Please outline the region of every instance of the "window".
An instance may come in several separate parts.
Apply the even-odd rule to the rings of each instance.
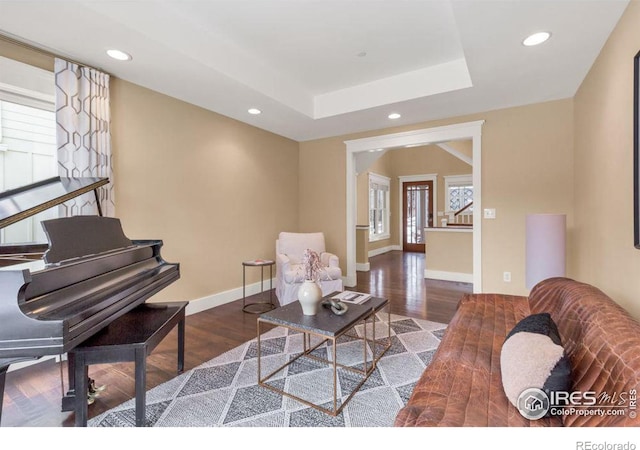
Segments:
[[[457,175],[455,176],[445,176],[445,204],[447,208],[447,212],[457,212],[473,201],[473,190],[472,175]],[[465,210],[462,214],[470,215],[473,211],[473,205]]]
[[[53,73],[8,59],[0,57],[0,191],[16,188],[57,175],[57,160],[56,127],[54,107],[54,78]],[[0,242],[4,244],[47,242],[40,221],[58,217],[58,208],[52,208],[35,216],[18,222],[0,230]]]
[[[390,238],[390,178],[371,173],[369,175],[369,240],[373,241]]]

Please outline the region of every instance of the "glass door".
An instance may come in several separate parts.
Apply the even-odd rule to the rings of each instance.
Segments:
[[[403,251],[410,252],[425,252],[425,244],[424,227],[433,227],[433,215],[431,211],[433,200],[433,181],[421,181],[417,182],[403,182]]]

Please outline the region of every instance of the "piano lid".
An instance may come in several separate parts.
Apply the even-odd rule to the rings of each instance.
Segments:
[[[70,178],[54,177],[18,188],[0,193],[0,229],[70,200],[109,183],[109,178]]]

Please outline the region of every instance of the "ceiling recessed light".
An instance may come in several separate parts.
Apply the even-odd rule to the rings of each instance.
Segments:
[[[129,54],[125,52],[115,49],[109,49],[111,50],[107,50],[107,53],[111,58],[122,61],[127,61],[132,60],[132,56]]]
[[[256,108],[250,108],[249,110],[248,108],[248,113],[254,115],[255,115],[261,114],[262,111]]]
[[[522,43],[526,46],[533,46],[538,45],[548,40],[551,35],[549,32],[538,32],[529,36],[525,39],[524,39]]]
[[[392,113],[388,115],[388,118],[391,119],[397,119],[401,117],[402,116],[398,113]]]

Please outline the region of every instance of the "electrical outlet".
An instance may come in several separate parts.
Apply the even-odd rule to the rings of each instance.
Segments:
[[[503,281],[506,282],[511,282],[511,272],[503,272]]]

